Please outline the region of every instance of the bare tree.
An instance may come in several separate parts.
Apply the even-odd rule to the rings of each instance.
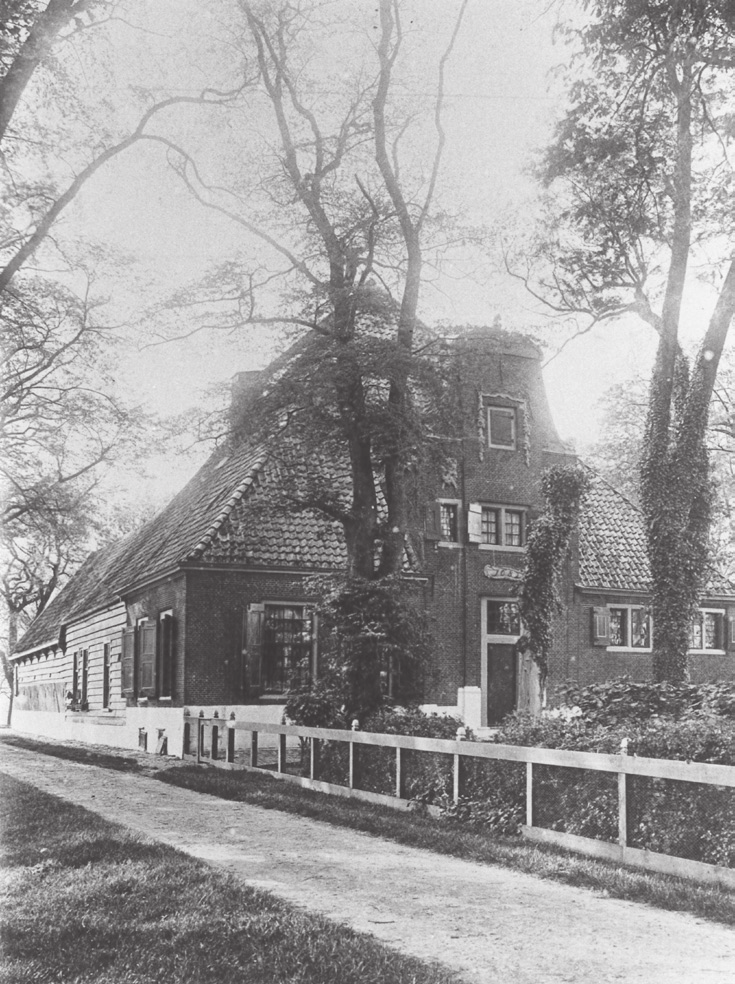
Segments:
[[[172,145],[180,175],[201,204],[229,218],[243,230],[246,243],[256,243],[257,258],[239,265],[232,263],[194,290],[184,292],[175,300],[192,314],[202,302],[204,323],[210,323],[214,307],[221,304],[221,322],[231,328],[280,323],[321,339],[318,365],[328,397],[332,434],[348,464],[348,494],[340,497],[326,489],[301,501],[343,524],[351,576],[370,580],[395,574],[401,569],[408,518],[408,466],[420,440],[410,381],[415,372],[416,328],[427,249],[435,250],[446,235],[433,212],[445,141],[442,119],[445,71],[464,15],[465,0],[456,4],[454,17],[435,61],[428,129],[414,97],[404,96],[400,62],[408,43],[399,0],[382,0],[364,16],[315,2],[240,3],[244,65],[255,68],[243,89],[245,113],[261,122],[235,171],[221,181],[208,178],[185,149]],[[382,516],[377,489],[381,488],[385,506]],[[376,415],[376,394],[380,395],[381,414]],[[334,57],[347,74],[330,65]]]

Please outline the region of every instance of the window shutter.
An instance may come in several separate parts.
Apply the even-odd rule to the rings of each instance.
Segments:
[[[134,695],[135,691],[135,630],[131,627],[127,627],[122,631],[121,652],[121,688],[123,695]]]
[[[172,614],[165,614],[160,621],[160,637],[159,658],[158,662],[159,668],[158,681],[160,696],[172,697],[175,643],[175,623]]]
[[[311,628],[311,682],[314,683],[318,678],[318,625],[319,619],[316,613],[310,612]]]
[[[76,701],[79,699],[79,654],[77,650],[73,654],[72,685],[73,700]]]
[[[482,508],[480,504],[474,503],[470,503],[468,507],[467,521],[468,523],[468,539],[470,543],[482,543]]]
[[[727,630],[726,648],[735,648],[735,617],[732,616],[726,619]]]
[[[425,509],[425,536],[427,540],[433,540],[437,541],[441,539],[441,511],[439,503],[435,501],[427,505]]]
[[[157,622],[152,619],[143,623],[139,630],[140,634],[140,649],[139,664],[140,696],[151,697],[156,695]]]
[[[592,643],[594,646],[605,647],[610,646],[610,615],[607,607],[592,607]]]
[[[245,645],[244,652],[246,671],[246,684],[248,696],[252,699],[259,697],[261,689],[261,670],[264,604],[250,604],[244,614],[245,626]]]
[[[88,650],[81,650],[81,695],[80,699],[82,703],[86,703],[88,696],[88,671],[89,665]]]

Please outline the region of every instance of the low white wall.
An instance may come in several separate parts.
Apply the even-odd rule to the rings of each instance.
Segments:
[[[14,706],[11,725],[12,730],[36,737],[79,741],[84,743],[138,751],[141,729],[147,734],[147,751],[155,753],[160,729],[166,734],[169,755],[180,757],[183,745],[183,708],[149,707],[128,708],[122,712],[105,713],[101,712],[67,713],[31,711]]]

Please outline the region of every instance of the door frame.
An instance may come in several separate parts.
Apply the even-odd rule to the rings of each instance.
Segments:
[[[494,601],[517,604],[517,598],[513,596],[484,595],[480,597],[481,615],[480,637],[481,657],[481,727],[488,727],[488,687],[489,679],[488,656],[488,644],[515,645],[520,637],[520,633],[516,635],[503,635],[487,632],[487,602]],[[515,706],[518,702],[518,692],[519,668],[516,664],[515,683]],[[516,653],[516,662],[518,658]]]

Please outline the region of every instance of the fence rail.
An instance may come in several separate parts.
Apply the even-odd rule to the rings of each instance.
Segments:
[[[624,742],[619,755],[419,737],[230,720],[185,715],[184,732],[184,758],[220,768],[255,770],[326,792],[406,809],[410,806],[408,775],[417,752],[439,759],[447,782],[446,800],[457,804],[471,785],[470,771],[487,763],[507,763],[514,773],[521,796],[525,796],[525,824],[521,827],[523,835],[536,841],[551,843],[583,853],[657,871],[720,884],[735,889],[734,861],[713,864],[631,844],[635,839],[631,824],[631,786],[635,786],[635,796],[641,797],[638,787],[649,779],[660,804],[672,787],[678,796],[683,788],[703,787],[703,794],[723,796],[735,789],[735,767],[705,763],[653,759],[628,755]],[[599,797],[609,808],[608,829],[591,837],[555,828],[568,822],[563,816],[551,821],[543,816],[552,800],[561,812],[570,805],[568,791],[575,787],[577,807],[594,782],[601,783]],[[372,748],[382,767],[383,779],[364,789],[362,758]],[[271,743],[267,748],[268,767],[263,764],[261,736],[269,736]],[[643,829],[651,819],[644,817],[637,825]],[[723,835],[721,830],[712,830],[712,837]],[[249,736],[245,743],[237,740],[243,735]],[[663,834],[655,843],[668,841]],[[328,781],[318,777],[327,772]],[[718,824],[713,811],[712,824]]]

